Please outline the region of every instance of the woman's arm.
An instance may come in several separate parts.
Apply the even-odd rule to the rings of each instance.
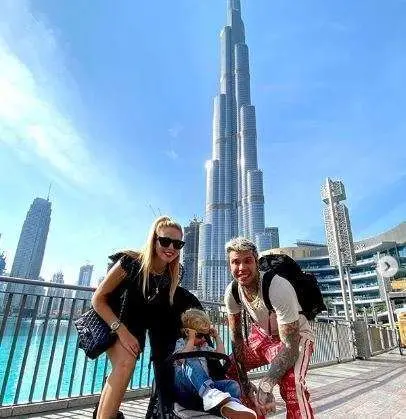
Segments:
[[[92,300],[92,305],[95,310],[105,322],[109,325],[114,322],[119,320],[114,312],[113,312],[108,303],[108,298],[113,291],[118,287],[127,274],[125,270],[121,266],[120,260],[110,269],[105,278],[99,285],[93,295]]]
[[[104,279],[97,288],[92,298],[92,304],[94,309],[107,324],[110,325],[114,322],[119,321],[117,315],[113,312],[108,303],[108,296],[119,286],[123,279],[127,276],[127,272],[122,268],[119,260],[109,271]],[[120,325],[116,332],[121,344],[133,355],[137,357],[140,351],[139,341],[130,333],[124,324],[120,324]]]

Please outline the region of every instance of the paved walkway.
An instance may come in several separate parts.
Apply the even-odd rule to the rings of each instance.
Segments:
[[[406,356],[401,357],[398,351],[391,352],[374,357],[367,361],[355,360],[357,361],[309,370],[307,383],[312,397],[312,404],[314,408],[316,418],[335,418],[349,419],[353,418],[406,419]],[[92,408],[61,411],[33,416],[29,418],[56,419],[68,418],[75,419],[92,418]],[[139,399],[124,403],[121,409],[128,418],[144,418],[149,399]],[[277,394],[277,412],[271,418],[285,418],[285,411],[282,399]]]

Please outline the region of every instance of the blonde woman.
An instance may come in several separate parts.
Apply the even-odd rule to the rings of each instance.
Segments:
[[[222,418],[237,419],[256,419],[257,415],[254,411],[244,406],[240,401],[241,393],[239,385],[236,381],[228,379],[216,380],[211,377],[208,367],[206,358],[186,358],[175,362],[175,390],[176,398],[181,404],[186,405],[189,401],[200,397],[203,403],[203,407],[205,411],[210,411],[214,409],[221,414]],[[193,308],[186,311],[182,314],[183,338],[178,339],[174,352],[213,351],[220,353],[225,354],[225,350],[224,345],[215,327],[211,325],[208,315],[202,310]],[[212,348],[206,340],[206,336],[211,336],[215,341],[216,349]]]
[[[106,351],[113,367],[102,391],[98,407],[94,415],[98,419],[124,418],[123,414],[118,410],[132,375],[137,358],[144,348],[146,330],[150,329],[152,355],[158,357],[164,353],[170,340],[164,332],[159,339],[158,329],[162,328],[170,330],[172,321],[171,312],[175,294],[179,281],[179,253],[184,244],[182,240],[183,234],[181,226],[166,215],[155,220],[151,227],[144,250],[140,252],[127,251],[117,255],[115,263],[95,292],[92,301],[93,306],[96,311],[117,335],[118,340]],[[119,321],[120,300],[124,289],[128,289],[126,309]]]

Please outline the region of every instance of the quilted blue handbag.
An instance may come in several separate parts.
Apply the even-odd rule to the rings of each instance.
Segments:
[[[104,352],[113,345],[117,338],[117,334],[111,331],[109,326],[98,314],[93,307],[80,316],[74,323],[78,333],[78,347],[84,350],[85,354],[91,359],[97,358],[100,354]],[[119,320],[121,321],[124,310],[125,311],[127,303],[127,297],[128,291],[125,290],[122,297],[122,302],[120,310]]]

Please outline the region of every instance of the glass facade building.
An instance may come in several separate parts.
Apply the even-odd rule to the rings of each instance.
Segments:
[[[52,303],[50,310],[50,314],[53,316],[59,315],[59,312],[63,313],[63,306],[61,309],[61,299],[64,295],[65,290],[62,288],[55,288],[49,287],[46,294],[49,297],[54,297]],[[51,282],[59,284],[64,284],[64,274],[60,271],[53,274]],[[47,302],[44,299],[45,303],[43,309],[43,314],[45,311],[45,306]]]
[[[11,270],[10,276],[19,278],[42,281],[39,275],[41,270],[51,218],[51,203],[49,199],[35,198],[30,207],[23,225]],[[27,285],[17,285],[10,282],[7,286],[7,292],[22,292],[28,294],[44,295],[44,289],[41,285],[37,286]],[[23,312],[28,315],[33,310],[35,298],[32,296],[28,296]],[[15,311],[20,309],[20,297],[16,297],[13,300],[11,311]]]
[[[265,233],[263,183],[262,171],[258,169],[257,156],[257,140],[255,107],[251,104],[250,89],[249,51],[245,41],[245,32],[241,14],[240,0],[228,0],[227,24],[220,33],[221,50],[220,93],[214,98],[212,159],[206,163],[206,204],[204,221],[200,227],[199,257],[198,264],[198,286],[199,296],[205,300],[218,301],[222,299],[229,278],[225,254],[225,243],[233,237],[241,235],[253,240],[261,251],[270,247],[270,235]]]
[[[4,275],[3,274],[5,270],[6,264],[6,259],[4,253],[0,253],[0,275]]]
[[[201,223],[198,219],[193,219],[188,226],[184,228],[184,237],[185,245],[183,249],[182,258],[182,262],[184,270],[182,280],[182,286],[191,291],[197,292],[198,261],[199,239],[199,228]]]
[[[12,267],[10,276],[19,278],[32,279],[38,279],[40,272],[44,255],[51,217],[51,201],[41,198],[35,198],[28,212],[25,220],[22,229]]]
[[[81,265],[80,269],[78,281],[78,285],[81,286],[90,287],[91,285],[91,280],[94,266],[89,264],[87,264],[82,266]],[[76,291],[76,295],[75,296],[76,298],[85,300],[90,299],[92,295],[92,291]]]
[[[384,233],[368,239],[354,242],[356,265],[351,268],[351,275],[355,306],[356,310],[365,307],[369,308],[376,304],[383,304],[384,300],[381,296],[376,267],[378,258],[385,255],[391,255],[397,260],[400,268],[396,278],[406,278],[406,222]],[[281,248],[270,252],[285,253],[294,258],[299,264],[303,270],[312,273],[316,276],[326,304],[330,308],[330,314],[343,315],[343,303],[338,270],[330,264],[326,246],[318,246],[312,245],[306,246],[305,244],[297,248]]]
[[[79,274],[78,283],[79,286],[83,286],[90,287],[91,279],[93,271],[93,265],[87,264],[82,266],[81,266]]]

